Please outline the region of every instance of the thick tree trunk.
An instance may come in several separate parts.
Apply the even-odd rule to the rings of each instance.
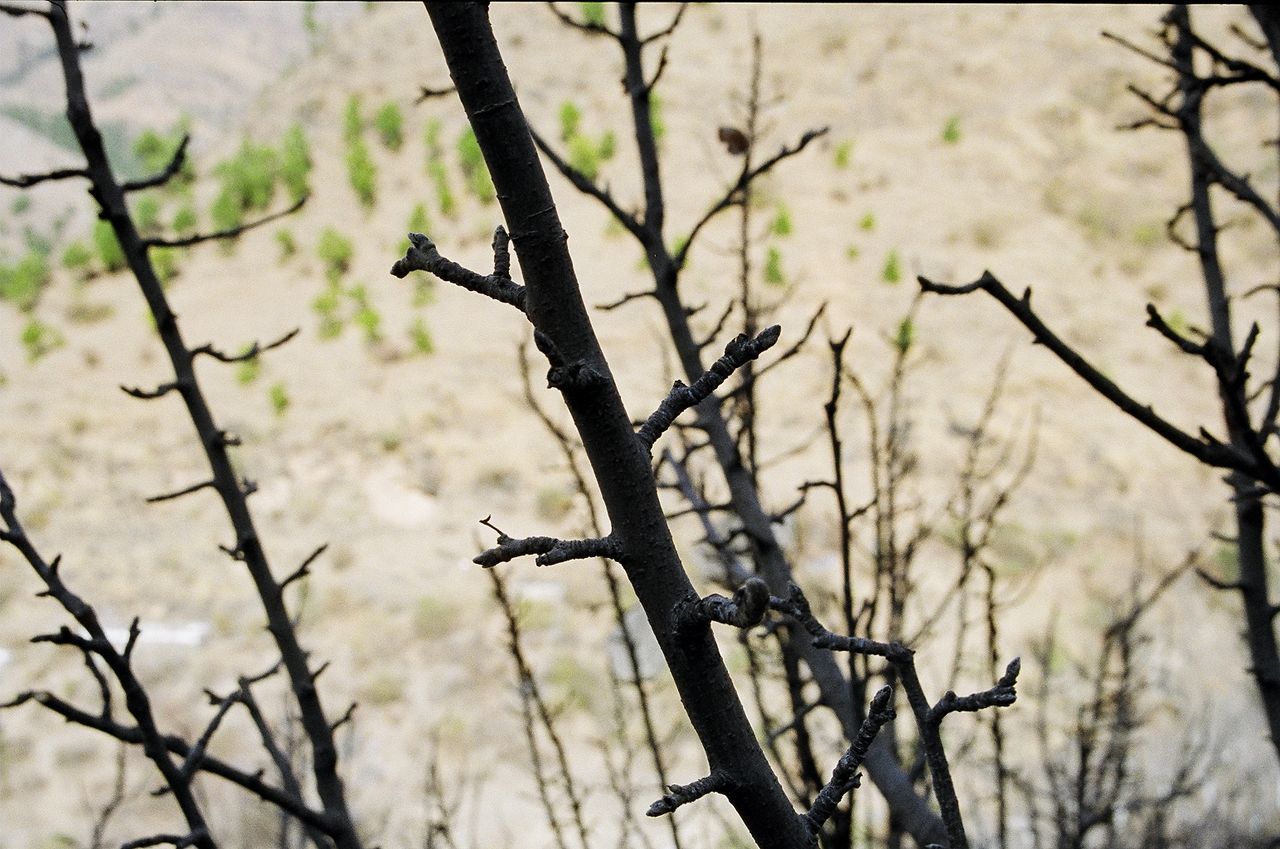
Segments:
[[[636,436],[597,341],[578,288],[564,233],[536,150],[495,41],[484,5],[465,3],[430,3],[426,4],[460,98],[484,154],[523,273],[526,292],[525,310],[534,327],[579,374],[595,374],[595,379],[570,381],[559,386],[584,444],[612,524],[611,537],[620,545],[620,560],[657,637],[689,717],[707,755],[710,772],[760,847],[808,847],[811,835],[791,805],[758,744],[707,625],[678,629],[677,608],[696,596],[677,555],[657,495],[648,452]]]

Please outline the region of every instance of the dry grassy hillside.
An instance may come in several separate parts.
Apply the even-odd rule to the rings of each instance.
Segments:
[[[400,846],[422,841],[424,760],[438,750],[450,777],[469,776],[464,828],[488,846],[542,846],[509,668],[487,578],[469,561],[492,537],[477,521],[488,515],[512,535],[576,532],[585,520],[553,443],[524,404],[515,354],[529,334],[513,312],[438,283],[425,305],[388,273],[416,204],[426,204],[431,236],[451,259],[482,268],[499,211],[466,193],[455,146],[466,121],[451,97],[416,102],[420,86],[443,87],[448,77],[421,6],[392,3],[335,18],[323,47],[291,68],[262,58],[276,43],[306,46],[299,7],[266,21],[255,37],[218,39],[218,18],[240,7],[197,4],[167,10],[166,51],[111,53],[121,75],[135,57],[137,81],[112,113],[167,127],[186,109],[177,89],[217,100],[218,120],[200,120],[195,199],[203,217],[216,189],[208,171],[249,137],[272,144],[300,121],[315,159],[310,203],[295,217],[247,234],[230,253],[208,244],[185,255],[169,291],[188,341],[233,349],[301,327],[299,338],[265,358],[254,380],[211,362],[200,373],[218,416],[245,441],[237,461],[261,489],[253,500],[269,552],[283,570],[325,540],[332,544],[303,591],[304,640],[333,667],[322,680],[335,713],[351,698],[363,704],[345,739],[348,782],[373,844]],[[1191,257],[1164,243],[1163,222],[1185,194],[1183,153],[1175,136],[1114,130],[1142,114],[1125,83],[1156,81],[1159,69],[1099,37],[1103,28],[1140,40],[1160,13],[1145,7],[949,7],[696,4],[673,39],[661,90],[671,238],[687,228],[736,172],[715,131],[739,122],[753,30],[763,34],[768,149],[824,124],[831,133],[767,180],[760,229],[785,209],[794,232],[761,238],[756,267],[776,248],[784,282],[762,288],[791,340],[821,301],[829,305],[820,333],[854,329],[850,363],[873,387],[885,380],[891,336],[915,294],[914,275],[965,283],[989,267],[1014,289],[1033,284],[1040,312],[1111,375],[1185,428],[1218,427],[1209,375],[1143,327],[1147,300],[1202,324],[1202,296]],[[163,722],[190,736],[202,726],[203,686],[219,690],[261,665],[268,645],[246,580],[217,549],[229,531],[212,501],[201,496],[148,507],[142,499],[202,477],[191,429],[174,400],[138,403],[117,388],[162,383],[168,368],[131,279],[110,274],[79,285],[61,268],[34,313],[66,342],[32,363],[19,337],[30,317],[0,303],[0,461],[34,536],[112,621],[194,625],[198,645],[147,643],[139,653]],[[1164,572],[1197,548],[1211,560],[1227,513],[1220,481],[1099,400],[986,298],[928,300],[919,312],[908,397],[922,513],[940,512],[998,363],[1011,362],[996,432],[1019,441],[1038,422],[1036,471],[1011,507],[997,552],[1022,591],[1008,615],[1003,656],[1023,655],[1055,615],[1082,651],[1135,571]],[[1186,715],[1159,715],[1175,731],[1206,711],[1225,763],[1209,780],[1225,794],[1252,780],[1275,783],[1229,605],[1185,578],[1154,613],[1149,672],[1155,687],[1185,698]],[[113,746],[29,707],[0,714],[0,849],[84,846],[95,806],[110,793]],[[537,5],[494,5],[492,17],[526,113],[553,138],[566,99],[580,106],[584,133],[617,135],[617,153],[601,172],[623,204],[641,203],[619,85],[621,62],[609,44],[568,31]],[[517,564],[506,571],[525,605],[540,672],[566,705],[586,775],[604,785],[594,739],[608,732],[605,593],[595,569]],[[770,494],[778,508],[825,465],[820,432],[829,366],[822,341],[763,384]],[[77,659],[26,641],[62,621],[8,548],[0,562],[0,700],[30,686],[83,695],[92,690]],[[588,304],[605,303],[644,285],[639,248],[558,176],[552,180]],[[675,373],[656,309],[646,301],[598,316],[598,331],[634,416],[646,416]],[[342,116],[353,93],[367,114],[392,101],[405,113],[405,145],[392,152],[367,133],[377,171],[375,205],[362,207],[347,180]],[[326,288],[317,246],[326,227],[355,244],[342,287],[362,286],[382,338],[367,341],[352,297],[341,299],[342,334],[325,340],[314,303]],[[726,218],[694,251],[688,285],[713,317],[735,287],[734,229]],[[114,822],[111,840],[126,841],[170,814],[140,757],[127,774],[130,814]],[[792,533],[806,579],[827,579],[835,530],[818,507],[801,514]],[[231,825],[227,846],[259,846],[273,834],[271,815],[242,809],[227,788],[208,783],[209,806]],[[1232,266],[1237,292],[1275,277],[1275,245],[1248,231]],[[426,124],[436,122],[457,209],[446,215],[427,169]],[[25,137],[5,124],[0,171],[37,171],[49,161],[24,161]],[[227,76],[183,74],[186,44],[217,53]],[[54,108],[62,91],[52,78],[0,99]],[[1240,102],[1221,116],[1227,127],[1256,120],[1258,104]],[[228,756],[258,757],[232,732],[217,743]],[[1271,306],[1258,303],[1267,351],[1276,345]],[[1209,7],[1198,12],[1222,32],[1234,11]],[[435,351],[417,352],[410,328],[420,319]],[[675,526],[693,562],[698,528]],[[927,555],[941,574],[951,554],[941,543]],[[698,828],[714,846],[721,827],[708,816]],[[12,225],[15,193],[3,191],[0,212]],[[853,452],[850,475],[866,478],[866,456]],[[294,237],[297,253],[281,257],[280,229]],[[703,769],[688,751],[680,781]],[[687,739],[668,703],[675,741]],[[850,410],[851,446],[863,424]]]

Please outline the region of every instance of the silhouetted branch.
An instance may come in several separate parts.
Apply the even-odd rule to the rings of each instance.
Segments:
[[[129,181],[122,184],[121,189],[125,192],[132,192],[163,185],[169,182],[181,169],[186,159],[186,152],[190,139],[190,134],[184,134],[169,162],[161,171],[151,177],[136,181]]]
[[[89,174],[86,168],[62,169],[37,174],[21,175],[14,177],[7,177],[0,174],[0,184],[18,188],[27,188],[44,182],[78,178],[88,178]]]
[[[723,793],[729,787],[729,780],[724,773],[712,772],[711,774],[686,785],[669,785],[667,794],[650,805],[645,816],[656,817],[671,813],[679,807],[711,793]]]
[[[958,295],[983,290],[999,302],[1033,334],[1036,342],[1044,345],[1107,400],[1176,447],[1206,464],[1246,472],[1273,489],[1280,489],[1280,475],[1272,465],[1212,438],[1196,438],[1156,414],[1150,405],[1144,405],[1132,398],[1047,327],[1030,306],[1030,289],[1026,290],[1021,298],[1017,298],[989,272],[985,272],[976,282],[959,286],[935,283],[923,277],[918,278],[923,291],[946,295]]]
[[[140,239],[141,248],[174,248],[187,247],[209,241],[235,239],[244,233],[295,213],[307,202],[309,196],[303,195],[289,207],[280,211],[240,225],[213,232],[169,239],[156,237]]]
[[[390,273],[397,278],[403,278],[413,271],[425,271],[445,281],[515,307],[521,311],[525,311],[525,287],[513,282],[510,277],[499,273],[481,275],[443,257],[430,239],[423,234],[411,233],[407,235],[412,244],[404,257],[392,266]],[[495,267],[501,269],[502,255],[496,248],[498,238],[495,234]]]
[[[805,815],[812,833],[816,836],[822,827],[835,811],[842,798],[860,785],[857,770],[862,764],[870,747],[881,727],[895,718],[892,687],[885,686],[878,691],[871,701],[867,715],[855,740],[841,757],[833,771],[831,779],[822,789]]]
[[[678,379],[668,395],[636,433],[645,448],[650,448],[680,413],[696,405],[706,398],[736,370],[776,344],[782,329],[775,325],[766,329],[752,340],[742,333],[726,346],[724,355],[708,368],[704,374],[689,387]]]

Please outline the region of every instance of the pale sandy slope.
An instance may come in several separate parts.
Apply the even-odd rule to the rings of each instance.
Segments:
[[[481,831],[498,845],[539,846],[507,667],[485,577],[467,561],[492,538],[475,522],[487,514],[512,535],[580,531],[582,509],[555,510],[569,486],[552,445],[523,404],[514,354],[528,332],[517,314],[474,295],[441,289],[423,314],[438,347],[431,358],[408,357],[409,286],[386,275],[413,205],[428,202],[435,239],[452,258],[483,268],[497,211],[466,198],[456,220],[441,216],[424,173],[423,122],[437,117],[449,158],[464,119],[450,99],[413,106],[418,86],[448,79],[419,5],[379,7],[344,24],[319,55],[280,78],[239,119],[255,136],[272,141],[295,119],[305,122],[317,159],[312,203],[291,224],[302,257],[281,265],[271,229],[249,235],[231,257],[212,247],[193,254],[171,293],[187,339],[233,348],[301,325],[301,337],[266,361],[261,379],[245,389],[222,367],[200,372],[224,424],[245,437],[239,461],[262,488],[255,501],[268,547],[281,573],[323,540],[333,544],[308,588],[306,639],[333,667],[323,680],[336,715],[353,696],[364,700],[349,748],[353,792],[375,841],[398,846],[420,834],[420,774],[433,727],[452,758],[469,751],[472,769],[520,788],[513,799],[490,795]],[[1207,375],[1141,326],[1147,299],[1197,322],[1203,310],[1190,258],[1152,238],[1185,190],[1176,138],[1113,131],[1142,114],[1124,84],[1156,80],[1152,66],[1099,38],[1103,28],[1141,39],[1159,12],[1131,7],[957,8],[697,5],[675,36],[661,89],[668,130],[663,156],[673,241],[720,191],[737,165],[714,140],[717,126],[738,122],[753,27],[765,37],[768,149],[793,140],[808,126],[830,125],[830,135],[767,181],[768,196],[786,201],[796,232],[776,241],[795,294],[778,314],[789,340],[819,301],[829,302],[825,332],[855,326],[851,363],[875,386],[885,375],[888,335],[914,295],[913,274],[967,281],[989,267],[1015,289],[1034,284],[1038,308],[1109,373],[1186,427],[1217,426]],[[136,403],[116,387],[162,383],[168,372],[128,279],[98,280],[86,297],[115,307],[111,319],[83,326],[65,320],[71,287],[61,279],[39,310],[69,337],[66,347],[30,366],[17,340],[22,319],[0,308],[0,461],[43,548],[63,552],[66,574],[115,621],[209,622],[212,630],[200,650],[158,646],[141,658],[169,728],[198,734],[200,687],[222,688],[263,664],[265,640],[245,580],[214,546],[229,541],[224,521],[204,496],[147,508],[141,497],[197,481],[202,473],[177,402]],[[1000,358],[1012,356],[1008,395],[996,431],[1015,436],[1038,414],[1041,443],[1035,477],[1015,503],[1002,557],[1014,567],[1046,563],[1039,585],[1010,617],[1004,655],[1024,654],[1054,608],[1073,626],[1097,626],[1108,611],[1088,593],[1123,588],[1138,561],[1167,569],[1223,525],[1224,503],[1216,475],[1200,469],[1096,399],[992,303],[976,298],[927,302],[918,320],[918,366],[909,389],[923,500],[936,512],[962,455],[955,431],[973,423]],[[622,65],[609,44],[563,31],[544,8],[496,5],[495,25],[528,115],[550,135],[563,100],[577,101],[589,132],[614,131],[622,143],[605,175],[624,204],[639,203],[618,83]],[[111,747],[29,708],[3,716],[5,755],[0,764],[0,849],[46,846],[53,833],[87,834],[86,802],[105,794]],[[1230,621],[1188,580],[1157,615],[1164,638],[1152,652],[1153,680],[1171,688],[1209,675],[1215,716],[1240,734],[1222,745],[1261,749]],[[567,690],[599,688],[604,592],[594,567],[541,570],[522,565],[508,571],[533,605],[540,669]],[[13,658],[0,672],[0,693],[50,686],[93,700],[81,666],[24,639],[60,621],[48,601],[32,602],[30,573],[8,550],[0,553],[0,643]],[[560,179],[553,180],[587,300],[597,304],[643,286],[638,249]],[[320,342],[310,304],[323,285],[313,245],[329,224],[358,243],[349,283],[364,283],[382,314],[388,341],[368,347],[350,327],[337,342]],[[672,377],[656,311],[644,304],[601,316],[598,329],[634,416],[646,415]],[[398,154],[378,149],[379,205],[367,214],[355,203],[342,166],[341,113],[352,92],[371,105],[394,99],[408,114],[408,142]],[[821,344],[765,387],[769,457],[815,438],[829,368]],[[689,299],[719,305],[733,293],[732,226],[710,229],[688,272]],[[1253,230],[1233,263],[1232,288],[1241,292],[1275,274],[1275,251]],[[822,443],[769,471],[770,501],[784,506],[801,480],[823,473]],[[835,532],[817,508],[803,516],[798,557],[818,582]],[[211,784],[211,806],[233,825],[227,846],[269,832],[270,817],[238,813],[233,795]],[[140,760],[129,774],[137,819],[116,824],[122,841],[167,803],[144,799],[152,782]],[[240,143],[236,130],[206,141],[206,165]],[[292,400],[284,418],[272,415],[266,387],[281,382]],[[586,719],[608,712],[603,699],[573,721],[583,741],[601,732]],[[865,455],[850,435],[850,470],[864,494]],[[901,257],[902,283],[881,281],[888,252]],[[248,741],[230,734],[220,746],[253,762]],[[950,576],[951,559],[940,546],[924,566]],[[1259,105],[1243,103],[1223,120],[1244,127]],[[852,141],[850,166],[835,167],[835,148]],[[703,767],[691,756],[676,779],[693,779]],[[1228,786],[1251,770],[1248,759],[1220,780]],[[955,117],[961,139],[944,144],[943,127]],[[583,747],[584,772],[599,777],[598,760]],[[161,91],[178,68],[155,70]],[[231,67],[247,47],[226,44]],[[1269,326],[1259,348],[1275,348]]]

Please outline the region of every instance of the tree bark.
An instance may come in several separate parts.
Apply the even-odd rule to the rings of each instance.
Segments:
[[[790,803],[757,742],[707,624],[678,628],[677,609],[697,597],[680,563],[657,494],[648,452],[635,434],[593,330],[579,290],[563,230],[537,152],[496,44],[484,5],[466,3],[426,3],[460,99],[483,151],[524,277],[526,316],[563,362],[591,378],[559,384],[596,477],[620,552],[619,558],[656,635],[688,715],[707,756],[715,787],[729,799],[758,846],[798,848],[810,845],[810,834]]]

